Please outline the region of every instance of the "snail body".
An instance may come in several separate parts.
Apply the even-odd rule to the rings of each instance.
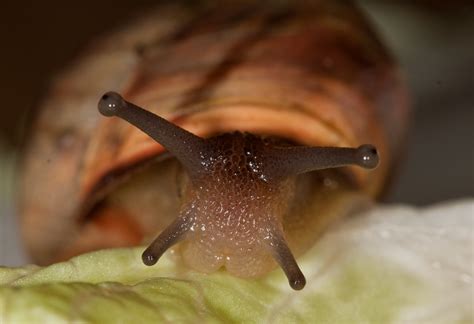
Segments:
[[[37,121],[35,134],[25,157],[21,209],[23,234],[33,257],[40,263],[46,263],[89,250],[107,247],[137,245],[159,234],[144,253],[143,262],[153,265],[165,250],[178,243],[184,263],[207,273],[223,267],[236,276],[258,277],[280,264],[294,289],[302,289],[304,278],[294,259],[315,242],[319,233],[334,219],[352,210],[363,197],[375,197],[382,189],[399,149],[407,112],[404,90],[394,63],[354,6],[336,2],[290,3],[282,2],[271,6],[241,4],[226,8],[210,5],[194,8],[183,5],[163,7],[101,43],[75,66],[56,81]],[[141,129],[144,133],[116,118],[101,118],[94,108],[99,97],[99,109],[103,115],[121,117]],[[359,167],[373,168],[381,155],[378,169],[368,172]],[[110,89],[118,90],[123,96],[113,93],[102,94]],[[356,165],[332,170],[320,169]]]

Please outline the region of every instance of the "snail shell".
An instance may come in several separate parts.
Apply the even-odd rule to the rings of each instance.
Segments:
[[[194,223],[193,236],[185,236],[178,247],[185,263],[199,270],[209,272],[225,266],[229,272],[242,277],[260,276],[275,267],[275,260],[288,272],[284,262],[302,253],[315,242],[320,232],[334,219],[353,210],[364,199],[377,196],[384,187],[399,151],[408,113],[405,91],[394,62],[360,13],[352,5],[331,1],[297,2],[282,1],[269,6],[245,3],[229,5],[164,5],[123,29],[95,43],[86,54],[55,80],[38,116],[24,160],[21,182],[20,212],[23,235],[29,251],[36,262],[46,264],[86,251],[109,247],[138,245],[171,228],[176,234],[183,225],[177,221],[188,203],[213,210],[205,213],[207,220]],[[189,172],[195,170],[185,153],[175,154],[179,162],[147,134],[117,118],[104,118],[96,111],[97,101],[110,88],[119,91],[127,101],[113,93],[103,97],[100,106],[117,105],[123,108],[141,106],[201,139],[210,139],[223,157],[231,160],[250,145],[257,152],[267,152],[267,144],[284,150],[298,146],[357,147],[367,142],[376,145],[381,160],[378,168],[369,172],[356,166],[316,171],[302,175],[295,171],[269,189],[242,174],[249,162],[232,162],[232,175],[214,176],[229,169],[221,165],[199,183]],[[268,251],[250,243],[268,228],[278,228],[278,239]],[[239,209],[227,222],[211,217],[222,207],[222,212]],[[268,161],[267,153],[256,153],[255,161]],[[217,179],[228,182],[220,188],[208,184]],[[286,156],[279,165],[294,165]],[[211,188],[204,197],[197,187]],[[269,210],[278,215],[277,221],[267,215]],[[278,171],[258,175],[281,175],[281,167]],[[154,264],[153,252],[144,258]],[[292,286],[299,290],[304,283],[293,282]],[[163,144],[173,153],[176,146]],[[269,205],[258,199],[269,199]]]

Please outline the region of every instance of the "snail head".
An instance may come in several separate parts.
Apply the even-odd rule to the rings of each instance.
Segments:
[[[256,277],[268,272],[275,260],[285,273],[292,288],[298,290],[303,288],[306,281],[286,241],[281,219],[287,210],[287,201],[294,191],[292,179],[299,174],[316,170],[354,165],[369,169],[375,168],[379,160],[376,148],[371,145],[363,145],[355,148],[291,146],[282,146],[262,137],[237,132],[224,134],[206,139],[197,136],[152,113],[124,100],[120,95],[114,92],[108,92],[101,97],[98,106],[100,113],[106,116],[117,116],[136,126],[162,145],[181,162],[190,179],[179,215],[168,227],[164,229],[143,253],[142,258],[146,265],[154,265],[167,249],[179,242],[183,242],[183,258],[191,267],[208,273],[224,266],[229,272],[242,277]]]

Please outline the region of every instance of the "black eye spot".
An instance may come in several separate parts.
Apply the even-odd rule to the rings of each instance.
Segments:
[[[377,166],[379,162],[379,158],[376,147],[373,146],[368,144],[364,144],[357,148],[357,155],[359,160],[358,164],[363,167],[371,169],[376,167]]]
[[[123,99],[118,93],[112,92],[106,92],[101,98],[98,104],[98,108],[101,114],[108,117],[117,115],[118,111],[123,108],[126,104],[126,103]]]

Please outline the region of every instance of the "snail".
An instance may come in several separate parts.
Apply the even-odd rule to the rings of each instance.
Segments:
[[[331,1],[256,3],[242,1],[227,4],[206,2],[198,6],[187,3],[162,5],[121,30],[101,39],[54,82],[38,116],[23,160],[19,206],[22,234],[34,261],[45,265],[80,253],[103,248],[149,244],[142,257],[145,265],[154,265],[168,248],[178,251],[182,262],[191,268],[205,272],[212,272],[224,267],[229,273],[241,277],[260,277],[279,265],[285,273],[292,289],[304,288],[305,279],[295,259],[312,246],[330,223],[380,195],[391,174],[401,148],[409,112],[406,91],[396,65],[361,13],[351,3]]]

